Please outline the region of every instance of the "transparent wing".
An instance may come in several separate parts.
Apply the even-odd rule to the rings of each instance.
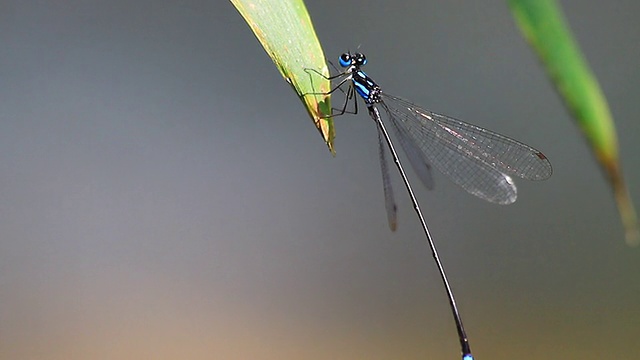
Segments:
[[[412,167],[425,187],[431,191],[434,187],[434,182],[431,170],[431,165],[428,159],[407,133],[407,131],[404,127],[398,126],[397,122],[392,122],[395,134]]]
[[[474,125],[423,109],[402,99],[384,93],[382,105],[395,127],[402,129],[398,134],[408,137],[432,164],[456,183],[472,194],[491,202],[508,205],[516,200],[517,190],[510,176],[515,176],[530,180],[543,180],[551,176],[552,170],[550,162],[540,151],[517,141]]]
[[[392,189],[386,156],[386,148],[383,141],[383,134],[378,126],[379,155],[380,164],[382,173],[384,195],[385,201],[385,206],[387,214],[389,227],[393,231],[395,231],[397,227],[397,208]]]

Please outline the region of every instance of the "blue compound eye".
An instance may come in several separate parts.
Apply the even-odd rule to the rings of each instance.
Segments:
[[[354,55],[355,59],[355,64],[362,66],[366,64],[367,62],[366,56],[364,54],[358,53]]]
[[[343,53],[339,58],[339,62],[340,66],[344,68],[348,67],[353,64],[352,63],[353,60],[350,54],[348,53]]]

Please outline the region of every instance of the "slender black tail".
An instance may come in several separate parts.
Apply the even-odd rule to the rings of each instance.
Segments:
[[[377,107],[373,105],[368,105],[368,110],[369,114],[376,123],[384,138],[387,144],[395,164],[401,176],[413,205],[415,211],[420,221],[436,264],[448,297],[453,316],[455,321],[461,347],[462,355],[462,360],[473,360],[469,343],[456,303],[453,293],[450,286],[443,266],[441,262],[435,245],[425,220],[422,214],[417,200],[389,135],[380,115]]]

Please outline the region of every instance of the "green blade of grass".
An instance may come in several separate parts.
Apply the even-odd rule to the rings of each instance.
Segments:
[[[302,0],[230,0],[244,18],[265,50],[288,83],[292,86],[302,101],[315,124],[333,154],[334,129],[332,119],[328,116],[331,112],[330,99],[329,95],[306,96],[302,95],[313,93],[327,93],[330,89],[330,82],[320,76],[308,73],[305,69],[315,69],[328,77],[329,72],[327,68],[325,58],[308,13]]]
[[[594,76],[590,70],[565,22],[562,12],[555,0],[509,0],[509,5],[519,27],[541,60],[548,74],[591,147],[612,188],[622,221],[626,231],[626,240],[629,245],[640,245],[640,237],[635,210],[625,183],[619,158],[618,142],[612,117],[606,100]]]

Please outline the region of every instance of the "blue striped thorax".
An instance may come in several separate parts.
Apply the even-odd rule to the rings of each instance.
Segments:
[[[381,101],[380,95],[381,91],[380,87],[359,68],[367,63],[365,55],[358,53],[352,54],[348,52],[341,55],[339,59],[339,63],[342,67],[347,68],[346,72],[351,74],[351,80],[356,91],[364,100],[368,107],[372,106],[372,105]]]

